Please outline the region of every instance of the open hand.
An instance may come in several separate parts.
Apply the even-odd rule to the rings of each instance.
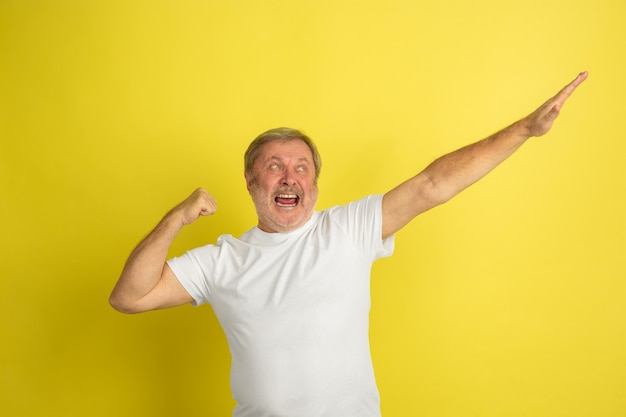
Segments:
[[[547,133],[551,128],[554,122],[558,116],[564,103],[579,85],[589,76],[586,71],[580,73],[576,78],[562,89],[553,97],[548,100],[541,106],[523,120],[528,132],[528,136],[541,136]]]

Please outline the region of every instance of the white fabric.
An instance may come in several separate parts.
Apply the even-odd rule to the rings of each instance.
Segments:
[[[372,261],[393,253],[393,238],[382,241],[382,196],[376,194],[346,205],[315,213],[303,227],[287,233],[266,233],[257,228],[251,229],[238,239],[226,234],[219,238],[217,244],[200,247],[167,262],[182,284],[192,296],[196,305],[210,302],[226,334],[232,355],[231,388],[237,404],[233,416],[238,417],[371,417],[380,417],[379,397],[370,356],[368,333],[370,301],[369,280]]]

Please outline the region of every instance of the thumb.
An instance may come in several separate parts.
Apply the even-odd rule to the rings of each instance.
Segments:
[[[555,104],[551,110],[550,110],[546,116],[545,116],[548,121],[552,122],[559,116],[561,109],[559,105],[557,104]]]
[[[555,104],[552,108],[539,119],[537,121],[534,128],[532,130],[532,136],[536,137],[545,135],[551,129],[554,122],[560,113],[560,106]]]

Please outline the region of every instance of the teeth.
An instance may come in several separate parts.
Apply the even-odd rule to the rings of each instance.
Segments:
[[[277,195],[275,199],[276,204],[280,207],[295,207],[299,198],[297,194],[292,194],[282,193]],[[281,203],[279,200],[293,200],[293,202],[288,204]]]

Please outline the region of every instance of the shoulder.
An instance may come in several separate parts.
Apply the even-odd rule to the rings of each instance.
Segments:
[[[353,201],[343,205],[338,205],[322,211],[322,215],[331,218],[344,219],[350,221],[374,217],[378,217],[382,212],[382,208],[383,194],[372,194]]]
[[[371,194],[345,204],[333,206],[333,207],[323,210],[322,213],[326,213],[331,215],[337,212],[353,210],[361,208],[364,209],[370,209],[375,210],[381,208],[384,195],[382,194]]]

